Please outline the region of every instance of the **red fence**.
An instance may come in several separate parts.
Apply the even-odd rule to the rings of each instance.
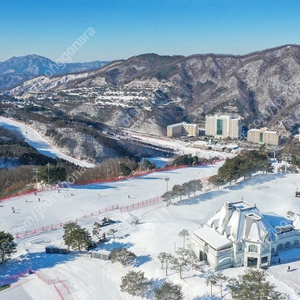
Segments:
[[[162,197],[156,197],[151,199],[143,201],[133,204],[125,206],[120,208],[120,212],[127,212],[136,209],[146,206],[162,201]]]
[[[104,209],[95,211],[89,214],[86,214],[83,216],[74,220],[70,220],[66,222],[61,222],[57,224],[53,224],[29,231],[26,231],[22,233],[16,233],[14,237],[17,239],[17,238],[21,238],[36,234],[61,228],[66,224],[70,222],[75,222],[89,218],[92,218],[99,215],[104,214],[110,211],[113,211],[120,208],[120,212],[126,212],[143,207],[162,201],[162,197],[160,196],[158,197],[157,197],[146,200],[140,202],[125,206],[121,207],[119,207],[118,203],[117,205],[113,205]],[[199,179],[202,181],[206,180],[210,177],[206,177]],[[180,167],[175,167],[178,168],[184,168],[187,166],[178,166]],[[215,163],[223,160],[219,160],[214,162]],[[154,171],[150,171],[146,173],[151,173]],[[170,169],[174,169],[173,167],[171,168],[167,168]],[[143,175],[139,175],[137,176],[141,176]],[[162,169],[159,170],[162,171]]]
[[[61,300],[65,300],[63,294],[69,294],[70,292],[69,286],[68,288],[63,281],[57,277],[58,278],[52,279],[46,278],[46,277],[41,275],[41,274],[36,272],[32,270],[31,270],[39,279],[48,285],[53,285],[55,289],[59,296],[60,296]],[[62,287],[62,289],[59,289],[58,287],[59,283]]]
[[[28,269],[24,271],[17,274],[11,276],[2,280],[1,282],[0,280],[0,286],[7,284],[11,284],[15,281],[21,277],[22,277],[30,273],[31,269]]]
[[[35,191],[36,193],[36,190],[32,188],[30,189],[29,189],[25,191],[20,192],[11,194],[11,195],[4,196],[0,198],[0,202],[11,198],[14,197],[25,195],[34,193]]]
[[[66,222],[62,222],[55,224],[53,224],[29,231],[26,231],[22,233],[16,233],[14,237],[17,239],[33,235],[40,233],[57,229],[61,228],[66,224],[70,222],[75,222],[86,219],[95,217],[96,216],[112,211],[119,209],[121,213],[126,212],[153,204],[158,202],[162,200],[162,197],[156,197],[154,198],[153,198],[136,203],[122,207],[119,207],[119,205],[113,205],[104,209],[92,212],[74,220],[70,220]]]

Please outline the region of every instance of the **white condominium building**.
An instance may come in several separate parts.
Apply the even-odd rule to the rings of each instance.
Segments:
[[[194,124],[188,124],[184,122],[180,123],[178,123],[167,126],[167,135],[168,137],[172,137],[184,135],[197,136],[199,135],[199,130],[198,125]]]
[[[229,137],[232,138],[236,138],[240,137],[241,133],[241,119],[239,118],[235,118],[231,116],[219,115],[215,115],[217,116],[206,116],[205,123],[205,135],[210,136],[221,137],[225,138]]]
[[[259,129],[251,129],[249,130],[247,135],[247,139],[249,142],[258,143],[265,143],[271,145],[279,145],[280,143],[280,134],[277,132],[268,130],[268,128],[261,128]]]

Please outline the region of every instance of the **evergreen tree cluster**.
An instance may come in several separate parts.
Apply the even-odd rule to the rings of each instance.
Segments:
[[[63,228],[64,232],[63,238],[65,243],[68,247],[68,248],[72,248],[79,251],[80,252],[84,249],[89,247],[92,243],[92,239],[90,234],[87,229],[83,228],[75,222],[72,222],[65,224]]]
[[[241,300],[250,300],[248,299],[255,300],[281,300],[286,299],[279,292],[275,290],[275,286],[266,280],[266,271],[262,270],[248,269],[244,274],[239,276],[238,279],[229,279],[229,288],[232,295],[232,299]]]
[[[250,150],[231,159],[227,159],[223,166],[219,168],[217,178],[216,176],[209,180],[217,186],[223,183],[230,183],[237,180],[241,177],[247,178],[253,176],[251,175],[257,172],[270,173],[274,171],[271,163],[268,158],[265,152],[258,151],[254,150]]]
[[[133,264],[136,259],[136,255],[132,252],[123,247],[119,247],[121,248],[117,248],[111,251],[110,255],[110,259],[113,263],[118,262],[120,262],[123,266],[127,266],[131,264]]]
[[[174,159],[173,163],[172,161],[172,166],[187,165],[194,165],[199,163],[198,157],[196,156],[192,157],[191,155],[182,155]]]

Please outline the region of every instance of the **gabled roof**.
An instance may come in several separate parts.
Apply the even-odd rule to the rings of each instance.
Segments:
[[[220,236],[224,236],[229,241],[237,243],[244,241],[263,243],[267,237],[273,240],[275,239],[276,235],[284,231],[295,229],[291,221],[281,216],[271,213],[262,214],[257,208],[256,206],[243,201],[237,202],[226,202],[222,207],[211,219],[206,222],[206,225],[211,228],[210,232],[215,236],[212,232],[218,233]],[[300,218],[298,218],[297,225],[300,230]]]

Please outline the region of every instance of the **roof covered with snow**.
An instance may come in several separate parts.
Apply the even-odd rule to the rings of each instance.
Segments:
[[[276,234],[293,229],[295,229],[291,221],[281,216],[271,213],[262,214],[256,206],[243,201],[237,202],[226,202],[218,212],[210,219],[206,223],[206,230],[198,230],[195,234],[206,241],[216,239],[217,247],[221,247],[220,242],[222,241],[224,247],[229,241],[237,243],[244,241],[263,243],[266,238],[275,239]],[[214,242],[210,243],[214,248]]]
[[[209,227],[205,224],[203,227],[195,231],[194,234],[195,235],[200,238],[216,250],[220,250],[231,246],[232,244],[232,242],[227,239],[226,235],[222,235],[215,231],[212,231],[210,227]]]

